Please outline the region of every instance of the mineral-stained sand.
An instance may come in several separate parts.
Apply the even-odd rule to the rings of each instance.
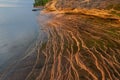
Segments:
[[[40,15],[39,20],[39,21],[42,26],[42,30],[48,35],[48,39],[44,42],[41,40],[39,45],[36,63],[34,66],[34,68],[31,72],[27,77],[26,80],[119,80],[120,78],[120,22],[119,20],[105,19],[93,16],[82,15],[78,14],[55,14],[54,16],[50,17],[52,15],[48,14],[44,14],[46,15]],[[42,19],[48,15],[44,20]]]
[[[17,66],[13,69],[11,73],[6,76],[3,80],[55,80],[119,80],[120,78],[120,21],[118,20],[110,19],[108,18],[106,19],[94,16],[89,15],[77,14],[56,14],[49,12],[51,13],[48,13],[40,14],[39,19],[40,26],[42,26],[40,29],[40,34],[37,49],[34,51],[38,53],[33,53],[25,59],[23,60],[19,63],[17,63]]]

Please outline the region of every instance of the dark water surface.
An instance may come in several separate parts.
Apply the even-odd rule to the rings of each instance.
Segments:
[[[0,0],[0,73],[2,72],[3,68],[5,69],[8,65],[14,61],[15,61],[21,56],[25,53],[28,48],[35,40],[38,34],[38,27],[36,19],[37,15],[38,12],[32,12],[32,7],[33,1],[31,0]]]

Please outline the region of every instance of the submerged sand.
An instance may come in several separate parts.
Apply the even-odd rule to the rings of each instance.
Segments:
[[[26,80],[119,80],[120,76],[120,48],[120,24],[119,20],[113,19],[97,17],[92,15],[78,14],[60,14],[55,12],[52,12],[48,13],[40,14],[39,21],[42,26],[42,30],[47,34],[47,40],[45,41],[41,41],[40,46],[38,49],[38,53],[36,63],[34,68],[31,73],[27,76]]]
[[[107,18],[107,19],[91,15],[79,14],[72,14],[62,13],[64,14],[53,12],[45,12],[40,14],[38,20],[41,26],[40,31],[42,31],[39,36],[39,40],[36,48],[32,54],[28,56],[19,63],[18,62],[17,66],[11,74],[6,77],[5,80],[119,80],[120,76],[120,21],[115,19],[116,20],[112,19]]]

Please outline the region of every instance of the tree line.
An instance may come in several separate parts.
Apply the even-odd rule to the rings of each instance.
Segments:
[[[34,6],[43,6],[49,1],[51,0],[35,0]]]

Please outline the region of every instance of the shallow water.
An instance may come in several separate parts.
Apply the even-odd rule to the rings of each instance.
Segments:
[[[12,63],[14,62],[12,61],[16,61],[19,57],[23,55],[27,49],[36,38],[38,33],[38,27],[36,19],[37,15],[38,12],[32,12],[32,7],[33,1],[31,0],[11,0],[13,1],[7,0],[0,0],[0,73],[3,69],[4,66],[4,69],[7,68],[8,65]]]

